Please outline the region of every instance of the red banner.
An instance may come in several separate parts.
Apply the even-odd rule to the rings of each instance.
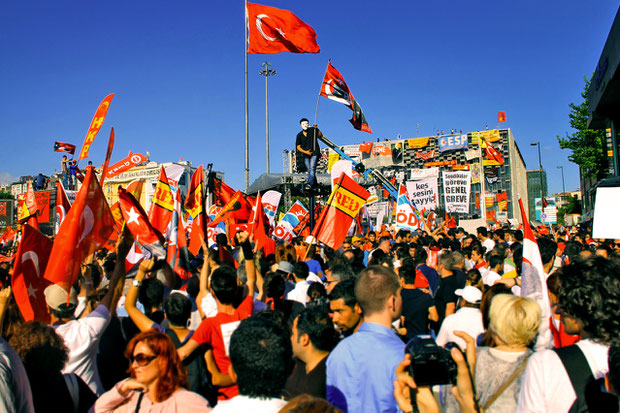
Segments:
[[[87,134],[79,156],[78,161],[88,157],[90,147],[101,127],[105,119],[109,106],[114,94],[109,94],[111,95],[106,96],[99,106],[92,120]]]
[[[458,161],[454,160],[447,160],[449,161],[445,161],[429,162],[424,164],[424,167],[443,166],[444,165],[456,165]]]
[[[128,157],[110,166],[106,173],[105,178],[111,178],[116,176],[139,164],[144,162],[148,160],[146,156],[139,154],[134,154],[130,151]]]
[[[38,223],[50,223],[50,197],[51,191],[41,191],[39,192],[34,192],[35,201],[36,205],[36,212],[32,215],[36,215]],[[18,210],[23,207],[24,198],[27,195],[23,194],[18,194]]]
[[[112,126],[111,130],[108,145],[105,159],[104,164],[102,168],[102,174],[100,180],[100,184],[103,188],[103,183],[105,179],[106,175],[114,144],[115,136],[114,129]]]

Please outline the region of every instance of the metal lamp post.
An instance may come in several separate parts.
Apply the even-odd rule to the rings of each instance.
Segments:
[[[269,143],[269,128],[268,105],[268,77],[276,74],[275,70],[270,69],[271,64],[266,61],[260,65],[265,68],[259,72],[259,74],[265,76],[265,91],[266,107],[265,105],[266,113],[265,112],[266,119],[266,173],[270,173],[270,166]]]
[[[543,187],[542,168],[541,157],[540,146],[540,142],[534,142],[530,144],[532,145],[530,146],[537,146],[538,151],[539,169],[540,186],[541,196],[541,203],[542,207],[541,212],[541,217],[542,219],[542,214],[544,214],[544,191]]]

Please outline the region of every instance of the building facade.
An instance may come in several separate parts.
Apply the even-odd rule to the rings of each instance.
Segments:
[[[538,220],[541,218],[537,218],[535,204],[534,199],[537,198],[541,199],[541,194],[547,195],[548,188],[547,187],[547,176],[545,170],[539,171],[541,170],[531,170],[527,172],[527,186],[528,198],[533,201],[529,204],[528,212],[528,216],[530,220]],[[541,189],[541,181],[542,183],[542,192]]]

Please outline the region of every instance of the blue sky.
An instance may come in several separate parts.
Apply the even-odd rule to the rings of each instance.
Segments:
[[[349,123],[350,109],[321,97],[318,116],[319,128],[339,145],[384,138],[432,136],[438,129],[472,131],[497,126],[497,111],[505,110],[508,120],[503,126],[511,128],[529,169],[538,168],[537,150],[529,142],[541,141],[543,165],[548,172],[550,192],[562,191],[559,165],[564,166],[567,190],[579,188],[577,167],[567,160],[569,152],[560,150],[556,137],[568,131],[568,103],[580,101],[584,75],[593,73],[619,4],[617,0],[599,0],[587,3],[578,0],[439,2],[401,1],[297,1],[271,0],[262,4],[290,10],[315,29],[321,50],[320,54],[249,55],[251,182],[265,171],[264,77],[257,75],[266,59],[278,73],[269,79],[271,172],[282,171],[282,150],[293,148],[301,116],[313,119],[318,92],[328,60],[341,72],[365,113],[374,135],[354,130]],[[81,146],[97,105],[108,93],[116,93],[103,128],[91,148],[90,157],[97,166],[103,163],[110,127],[115,126],[116,141],[111,163],[125,157],[129,151],[147,153],[157,162],[176,161],[182,157],[197,165],[211,163],[226,174],[226,181],[237,189],[244,186],[244,82],[244,13],[242,1],[108,1],[104,2],[8,0],[0,5],[0,89],[3,95],[0,104],[0,180],[59,169],[60,154],[52,151],[55,139]]]

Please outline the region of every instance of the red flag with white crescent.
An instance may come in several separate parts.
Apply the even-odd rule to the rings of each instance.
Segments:
[[[95,174],[94,168],[87,168],[84,181],[55,238],[50,261],[45,271],[45,278],[50,281],[59,285],[68,291],[74,283],[80,271],[81,264],[84,259],[106,243],[111,233],[115,230],[114,221],[108,205]]]
[[[165,257],[165,251],[163,245],[164,239],[160,232],[152,226],[145,211],[135,198],[123,188],[119,186],[119,201],[124,220],[127,227],[134,236],[137,243],[145,249],[152,253],[157,258],[161,258]]]
[[[290,11],[247,2],[246,15],[249,33],[247,53],[273,54],[282,52],[303,53],[318,53],[320,48],[316,41],[316,34],[312,27],[305,23]]]
[[[29,225],[25,224],[22,229],[22,238],[17,251],[11,283],[12,292],[18,307],[25,321],[38,321],[49,323],[50,319],[43,290],[52,283],[43,277],[48,263],[53,244],[49,238]]]
[[[88,157],[90,147],[95,138],[99,131],[104,121],[112,99],[114,96],[114,94],[110,94],[104,98],[104,100],[100,103],[91,123],[84,142],[78,160],[81,160]]]
[[[62,184],[60,180],[56,182],[56,215],[55,234],[57,234],[61,225],[70,209],[71,205],[66,193]]]

